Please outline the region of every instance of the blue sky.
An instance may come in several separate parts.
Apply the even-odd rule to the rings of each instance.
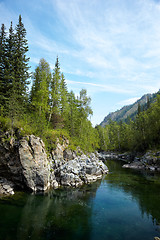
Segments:
[[[17,24],[20,13],[27,32],[27,37],[29,45],[29,51],[30,63],[33,72],[41,57],[45,58],[53,70],[57,54],[59,57],[61,68],[66,78],[69,90],[73,90],[77,94],[82,88],[86,88],[88,93],[92,100],[91,106],[94,113],[91,119],[93,125],[100,123],[107,114],[135,101],[144,94],[158,91],[160,87],[160,1],[156,0],[13,0],[0,0],[0,24],[4,23],[8,29],[12,20],[14,26]]]

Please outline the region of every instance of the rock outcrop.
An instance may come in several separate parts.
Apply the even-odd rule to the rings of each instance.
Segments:
[[[3,195],[13,195],[14,193],[14,184],[10,181],[8,181],[8,180],[4,178],[0,178],[0,196]]]
[[[131,153],[126,152],[126,153],[110,152],[105,152],[101,153],[97,153],[99,154],[99,159],[103,160],[104,161],[112,159],[112,160],[116,160],[129,161],[133,160],[133,154]]]
[[[59,184],[59,185],[66,186],[78,187],[85,183],[87,184],[95,181],[103,177],[102,176],[102,175],[107,173],[108,169],[106,165],[93,154],[89,156],[84,155],[80,156],[68,161],[64,160],[66,161],[55,160],[55,162],[53,166],[56,179]]]
[[[87,184],[97,180],[101,178],[103,174],[107,174],[108,169],[104,163],[94,154],[86,155],[83,154],[79,148],[77,151],[71,151],[68,147],[69,143],[67,139],[63,139],[61,144],[57,138],[56,148],[49,156],[47,155],[43,141],[39,137],[35,137],[34,135],[23,137],[23,138],[19,140],[12,139],[6,142],[1,139],[0,146],[0,191],[2,194],[7,193],[13,194],[15,189],[31,190],[29,191],[36,192],[45,191],[51,188],[57,188],[60,186],[67,186],[76,187],[80,186],[85,183]]]
[[[141,169],[144,169],[154,171],[160,171],[160,152],[151,151],[147,151],[144,155],[138,157],[136,156],[133,161],[133,162],[123,165],[124,168]]]

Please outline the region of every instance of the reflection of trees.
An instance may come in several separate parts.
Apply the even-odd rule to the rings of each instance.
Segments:
[[[148,216],[152,215],[153,222],[160,223],[160,206],[159,202],[160,196],[160,174],[154,172],[140,171],[129,169],[124,169],[120,166],[123,164],[119,161],[107,161],[107,165],[112,173],[106,177],[108,182],[112,185],[111,186],[120,188],[127,193],[131,194],[132,196],[138,203],[142,213],[142,216],[145,212]]]
[[[85,186],[79,189],[53,190],[44,196],[40,195],[39,196],[29,195],[25,205],[22,211],[21,219],[19,223],[17,235],[17,239],[53,239],[89,239],[90,229],[90,218],[92,211],[92,198],[94,198],[98,187],[100,185],[100,181],[95,183],[89,186]]]

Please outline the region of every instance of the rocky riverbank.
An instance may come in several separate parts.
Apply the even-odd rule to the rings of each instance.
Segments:
[[[93,153],[86,155],[79,149],[75,151],[71,151],[68,147],[69,143],[67,139],[65,139],[60,143],[57,138],[56,147],[49,155],[47,155],[44,143],[40,138],[32,135],[21,138],[20,140],[16,140],[12,138],[8,141],[4,141],[5,137],[0,139],[0,194],[14,194],[15,190],[19,189],[21,190],[35,192],[45,191],[51,188],[57,188],[61,186],[76,187],[96,181],[98,179],[102,178],[102,175],[107,173],[108,169],[106,165],[98,158],[98,154]]]
[[[153,171],[160,171],[160,151],[150,151],[152,150],[148,151],[144,154],[132,153],[125,153],[107,152],[101,153],[99,154],[99,158],[103,161],[112,159],[113,160],[120,160],[125,162],[127,163],[123,165],[123,169],[124,168],[141,169]]]
[[[137,155],[131,163],[125,164],[122,166],[125,168],[139,169],[143,169],[153,171],[160,171],[160,151],[148,151],[143,155]]]
[[[125,153],[111,152],[102,152],[104,153],[99,153],[99,158],[103,161],[112,159],[113,160],[121,160],[126,162],[131,161],[132,161],[134,157],[132,153],[127,153],[129,152]]]

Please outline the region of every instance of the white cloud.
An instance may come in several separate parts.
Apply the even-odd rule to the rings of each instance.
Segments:
[[[118,102],[120,103],[117,104],[122,106],[125,105],[129,105],[136,102],[139,98],[140,100],[140,97],[136,97],[128,99]]]
[[[27,30],[27,36],[29,43],[31,62],[34,65],[39,63],[39,59],[43,57],[49,62],[53,70],[56,56],[59,55],[62,69],[68,78],[75,79],[75,81],[68,80],[68,84],[76,89],[77,93],[82,86],[87,88],[89,92],[106,92],[113,93],[113,100],[117,98],[114,104],[119,101],[118,98],[119,94],[126,94],[126,98],[128,102],[134,99],[136,95],[141,96],[145,93],[156,92],[160,87],[160,26],[160,4],[152,0],[66,0],[41,0],[25,1],[15,0],[16,5],[10,0],[0,2],[0,21],[5,24],[8,29],[11,19],[16,25],[18,18],[17,12],[21,10],[25,14],[21,14]],[[80,77],[84,79],[79,81]]]
[[[124,89],[117,85],[118,86],[107,85],[99,84],[88,82],[75,81],[69,80],[67,78],[66,82],[69,84],[79,84],[82,86],[80,87],[87,85],[87,86],[91,86],[96,88],[96,92],[106,92],[121,93],[131,93],[131,91],[129,90]]]

